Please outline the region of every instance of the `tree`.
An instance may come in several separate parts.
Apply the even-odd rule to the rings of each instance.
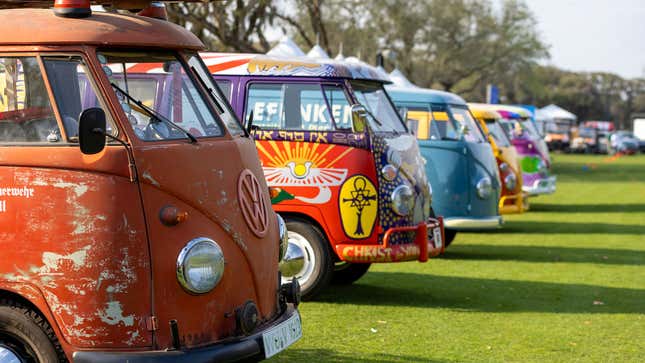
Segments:
[[[270,45],[266,38],[265,33],[266,27],[272,25],[274,10],[271,0],[224,0],[215,2],[203,3],[175,3],[168,6],[169,20],[189,29],[201,39],[209,49],[221,51],[256,52],[265,52],[270,49]]]

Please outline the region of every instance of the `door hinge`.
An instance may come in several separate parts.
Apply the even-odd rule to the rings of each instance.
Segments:
[[[151,316],[146,318],[146,326],[148,331],[154,331],[158,330],[158,325],[157,320],[155,316]]]

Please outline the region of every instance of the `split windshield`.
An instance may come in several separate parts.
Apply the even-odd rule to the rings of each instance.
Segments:
[[[370,128],[376,132],[387,132],[406,133],[406,128],[401,119],[394,106],[387,95],[381,83],[373,82],[368,82],[352,81],[351,83],[355,96],[359,103],[365,107],[374,117],[373,121],[370,117]]]
[[[222,123],[234,134],[243,133],[241,127],[213,81],[208,77],[204,79],[199,70],[203,68],[196,55],[189,57],[188,66],[181,62],[173,52],[143,52],[103,51],[98,53],[98,58],[116,94],[130,124],[138,138],[145,141],[153,141],[220,136],[224,134]],[[209,103],[208,97],[198,85],[200,83],[213,97],[213,104]],[[194,80],[187,71],[186,66],[193,68]]]
[[[433,103],[431,106],[433,119],[431,125],[431,131],[432,135],[438,135],[441,140],[458,140],[462,138],[467,142],[482,143],[486,141],[479,127],[466,106],[451,105],[440,103]]]
[[[499,147],[506,147],[511,146],[511,142],[508,136],[498,121],[490,119],[492,120],[486,120],[486,125],[490,133]]]

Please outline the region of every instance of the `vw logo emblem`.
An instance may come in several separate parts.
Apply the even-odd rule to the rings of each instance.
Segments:
[[[256,236],[261,238],[266,235],[268,227],[268,209],[262,191],[261,185],[253,173],[246,168],[240,175],[238,182],[238,196],[240,207],[245,220],[250,229]]]

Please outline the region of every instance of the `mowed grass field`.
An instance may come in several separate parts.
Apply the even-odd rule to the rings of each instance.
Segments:
[[[514,362],[645,362],[645,155],[612,159],[606,156],[556,155],[554,159],[554,171],[558,176],[557,194],[531,199],[531,211],[521,215],[506,216],[504,229],[486,233],[460,233],[444,256],[424,264],[415,262],[373,265],[369,273],[354,285],[331,288],[314,301],[301,304],[304,338],[272,361],[277,362]]]

